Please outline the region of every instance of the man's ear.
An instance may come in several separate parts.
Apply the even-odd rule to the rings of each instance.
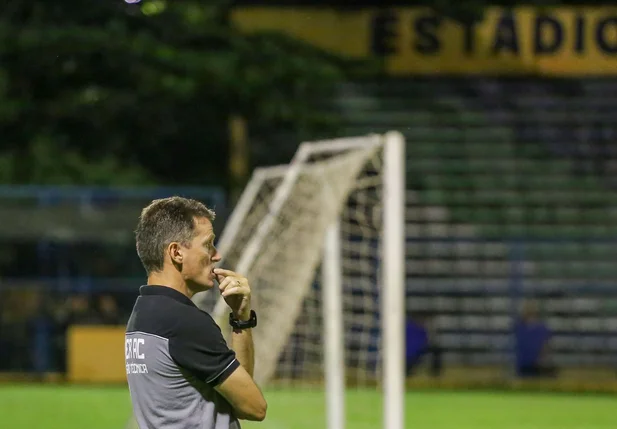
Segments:
[[[168,253],[170,256],[170,258],[173,263],[182,264],[183,262],[183,252],[181,247],[179,243],[173,242],[169,244],[168,249]]]

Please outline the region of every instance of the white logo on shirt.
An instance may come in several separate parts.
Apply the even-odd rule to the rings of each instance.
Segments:
[[[145,345],[145,338],[126,338],[125,343],[126,372],[128,374],[141,374],[148,373],[147,364],[129,362],[129,360],[135,360],[133,359],[144,360],[146,356],[142,350],[142,346]]]

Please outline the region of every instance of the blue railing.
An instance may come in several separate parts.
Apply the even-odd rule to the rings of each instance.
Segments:
[[[92,186],[88,187],[76,186],[48,186],[26,185],[0,185],[0,198],[31,199],[44,203],[56,199],[76,200],[84,203],[104,199],[112,198],[121,199],[150,198],[154,199],[177,195],[206,200],[215,207],[225,206],[226,195],[223,189],[218,187],[169,187],[165,186],[151,187],[112,187]]]

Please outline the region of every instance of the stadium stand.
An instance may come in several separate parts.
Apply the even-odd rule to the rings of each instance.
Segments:
[[[437,315],[436,323],[447,363],[468,365],[509,364],[512,358],[512,323],[523,298],[539,299],[545,319],[553,334],[554,361],[561,367],[613,366],[617,345],[617,270],[616,257],[617,197],[614,192],[617,157],[614,140],[617,135],[617,99],[602,94],[617,93],[617,80],[449,79],[416,78],[375,83],[351,83],[341,86],[335,103],[345,117],[345,136],[401,129],[408,139],[407,249],[408,255],[408,306],[411,311],[432,311]]]

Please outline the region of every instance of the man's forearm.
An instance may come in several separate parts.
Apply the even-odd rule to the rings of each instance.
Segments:
[[[239,331],[234,331],[232,334],[232,349],[235,351],[237,359],[243,367],[252,377],[254,370],[254,348],[252,334],[252,329],[246,329]],[[248,320],[248,317],[242,319]]]

